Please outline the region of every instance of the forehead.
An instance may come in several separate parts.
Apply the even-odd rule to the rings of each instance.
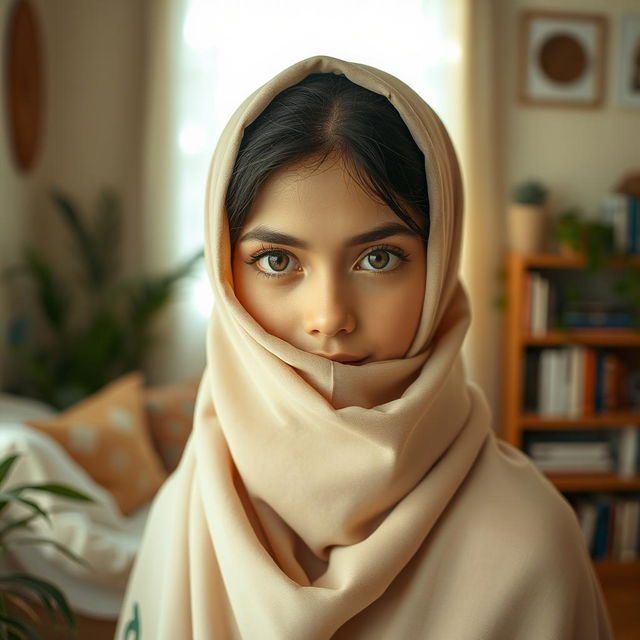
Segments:
[[[319,166],[306,159],[275,171],[261,187],[245,222],[245,230],[259,224],[268,224],[281,230],[306,229],[313,228],[315,233],[344,234],[370,227],[383,222],[400,222],[399,218],[389,206],[366,191],[353,177],[340,156],[330,156]]]

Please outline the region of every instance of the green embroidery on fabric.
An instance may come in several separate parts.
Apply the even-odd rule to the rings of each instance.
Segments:
[[[141,636],[140,632],[139,609],[138,604],[134,602],[133,609],[133,616],[125,628],[124,633],[123,640],[140,640]]]

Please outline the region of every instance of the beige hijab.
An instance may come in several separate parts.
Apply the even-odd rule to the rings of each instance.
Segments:
[[[611,637],[601,593],[572,508],[521,452],[496,439],[491,428],[492,416],[481,391],[466,379],[460,348],[470,321],[469,302],[458,276],[463,221],[461,176],[451,141],[437,116],[414,91],[393,76],[372,67],[317,55],[290,66],[249,96],[234,114],[221,136],[211,163],[206,196],[206,258],[216,301],[207,334],[207,366],[199,388],[193,433],[180,464],[156,497],[127,591],[117,633],[117,639],[165,640],[204,639],[284,640],[361,639],[508,640],[603,639]],[[352,81],[387,97],[399,112],[426,158],[431,218],[424,308],[419,329],[406,358],[352,367],[306,353],[264,331],[234,297],[225,193],[243,131],[279,92],[315,72],[343,73]]]

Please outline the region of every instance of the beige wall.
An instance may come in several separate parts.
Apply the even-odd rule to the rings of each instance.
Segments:
[[[586,212],[592,212],[602,194],[613,187],[624,172],[633,168],[640,170],[640,109],[633,110],[616,106],[616,75],[620,14],[629,12],[640,13],[640,2],[635,0],[501,0],[500,32],[507,36],[499,41],[501,67],[496,71],[503,76],[503,156],[505,197],[511,185],[530,176],[535,176],[546,182],[551,189],[551,201],[552,213],[569,205],[580,205]],[[517,17],[520,10],[525,8],[588,12],[604,15],[608,18],[608,32],[606,58],[605,99],[602,108],[593,109],[523,106],[516,103],[517,29]]]
[[[3,79],[0,83],[0,117],[3,123],[0,127],[0,271],[17,259],[20,244],[26,232],[25,217],[28,195],[32,181],[29,177],[21,176],[17,171],[9,154],[9,147],[10,143],[6,126],[6,111]],[[0,356],[4,347],[4,338],[8,316],[7,304],[0,280]],[[0,0],[0,35],[5,32],[8,13],[9,0]],[[2,383],[2,370],[0,366],[0,387]]]
[[[139,188],[142,108],[145,61],[145,0],[32,0],[39,19],[43,42],[46,86],[46,107],[44,144],[35,170],[29,175],[18,174],[10,159],[5,122],[0,128],[0,265],[15,260],[20,245],[26,241],[35,242],[51,256],[59,257],[70,268],[68,242],[62,234],[48,195],[48,189],[53,185],[74,197],[85,210],[91,210],[99,189],[107,185],[115,188],[123,199],[126,219],[125,265],[128,269],[139,264],[140,246]],[[4,334],[8,313],[6,298],[0,297],[0,327],[4,351]],[[11,0],[0,0],[0,27],[4,30]],[[4,86],[0,85],[0,100],[5,101]]]

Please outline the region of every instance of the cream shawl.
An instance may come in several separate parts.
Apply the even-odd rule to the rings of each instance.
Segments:
[[[491,427],[492,417],[482,392],[466,378],[460,350],[470,321],[468,298],[459,278],[463,201],[461,177],[452,143],[438,117],[413,90],[391,75],[371,67],[319,55],[290,66],[250,95],[235,112],[220,138],[211,163],[207,187],[205,245],[208,270],[216,300],[207,334],[207,366],[199,388],[193,432],[180,464],[155,498],[119,621],[117,640],[241,639],[245,640],[400,639],[468,640],[483,639],[554,640],[611,638],[603,599],[573,509],[520,451],[496,439]],[[417,334],[405,358],[353,367],[308,354],[265,332],[240,305],[233,292],[225,193],[243,131],[279,92],[315,72],[339,73],[392,101],[425,155],[431,216],[424,309]]]

